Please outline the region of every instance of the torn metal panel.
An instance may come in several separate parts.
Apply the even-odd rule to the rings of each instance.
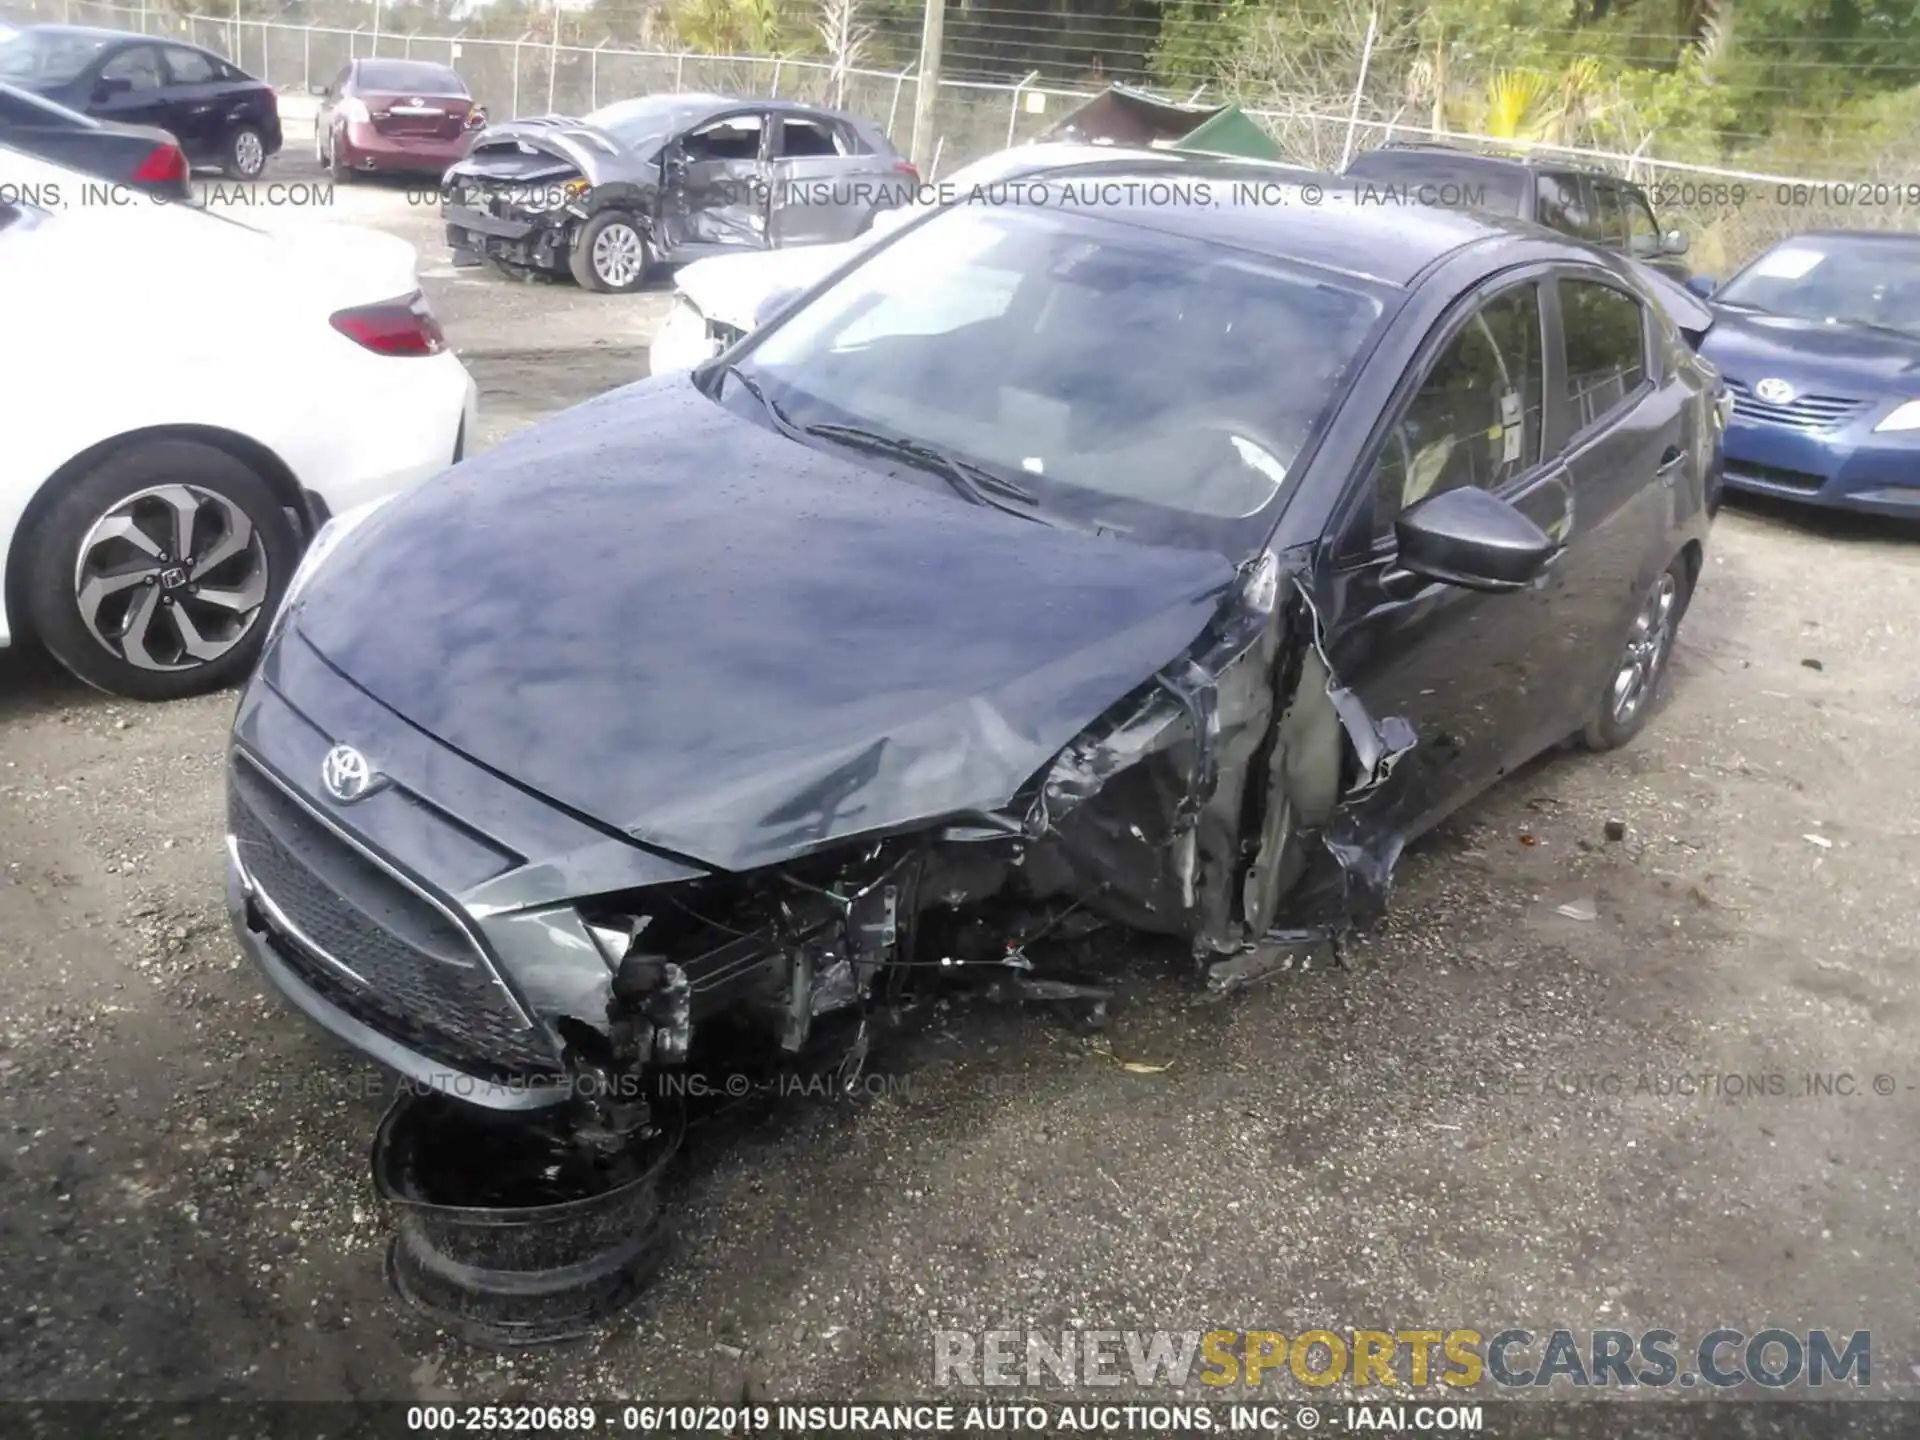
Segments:
[[[1413,744],[1413,729],[1397,716],[1378,723],[1336,678],[1325,652],[1317,611],[1299,580],[1284,569],[1270,553],[1243,569],[1239,584],[1200,643],[1096,728],[1064,750],[1045,774],[1024,820],[1038,857],[1053,848],[1068,877],[1059,884],[1133,927],[1187,935],[1200,956],[1239,955],[1268,935],[1277,919],[1296,920],[1295,893],[1305,887],[1332,915],[1312,922],[1340,929],[1378,913],[1400,843],[1378,830],[1376,794],[1391,790],[1394,766]],[[1340,868],[1338,879],[1316,874],[1329,858]]]

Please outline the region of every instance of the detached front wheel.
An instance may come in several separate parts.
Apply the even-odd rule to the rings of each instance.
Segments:
[[[23,595],[34,630],[55,658],[81,679],[103,691],[141,700],[170,700],[219,688],[245,677],[259,656],[270,617],[298,559],[301,539],[278,497],[256,471],[223,450],[191,440],[161,440],[111,454],[71,483],[33,529]]]
[[[1690,595],[1689,566],[1682,556],[1658,577],[1642,598],[1627,635],[1614,672],[1591,719],[1581,734],[1582,743],[1590,750],[1603,751],[1622,747],[1641,731],[1649,717],[1658,690],[1665,677],[1678,627]]]
[[[603,293],[630,293],[642,287],[653,265],[652,250],[636,219],[622,213],[609,211],[595,216],[581,226],[569,255],[569,267],[575,280],[584,288]]]

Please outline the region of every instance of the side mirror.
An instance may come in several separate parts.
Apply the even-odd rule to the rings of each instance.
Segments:
[[[1689,237],[1682,231],[1675,229],[1665,233],[1661,243],[1662,253],[1674,256],[1684,255],[1688,252],[1690,245]]]
[[[124,77],[103,77],[96,82],[92,92],[92,97],[95,102],[103,102],[132,91],[132,81]]]
[[[775,289],[764,296],[756,306],[754,312],[754,328],[758,330],[777,317],[792,300],[801,293],[803,287],[786,286]]]
[[[1538,576],[1561,547],[1518,509],[1488,492],[1464,486],[1425,499],[1400,516],[1395,525],[1399,567],[1415,575],[1468,589],[1498,593],[1522,589]]]
[[[1709,298],[1717,288],[1717,282],[1711,277],[1696,275],[1689,277],[1685,282],[1685,288],[1700,298]]]

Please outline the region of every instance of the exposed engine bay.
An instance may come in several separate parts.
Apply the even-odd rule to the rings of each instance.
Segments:
[[[1188,656],[1124,700],[1066,750],[1008,808],[758,871],[595,898],[580,913],[612,970],[606,1015],[560,1018],[569,1083],[579,1100],[568,1120],[601,1145],[650,1122],[646,1100],[659,1073],[706,1065],[777,1067],[832,1051],[831,1064],[850,1084],[866,1060],[872,1014],[946,986],[985,981],[1018,998],[1069,1003],[1099,1024],[1109,992],[1084,962],[1090,946],[1116,929],[1173,937],[1189,943],[1200,983],[1219,994],[1289,966],[1302,952],[1335,947],[1347,927],[1381,909],[1397,841],[1363,842],[1357,816],[1412,741],[1402,721],[1377,730],[1331,680],[1305,593],[1283,586],[1270,555],[1243,573],[1236,597]]]

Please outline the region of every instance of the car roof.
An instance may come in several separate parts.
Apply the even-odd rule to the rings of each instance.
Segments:
[[[1550,240],[1535,228],[1502,217],[1430,206],[1355,202],[1360,188],[1346,177],[1268,163],[1197,158],[1190,176],[1172,176],[1158,167],[1143,166],[1135,175],[1105,169],[1096,180],[1103,187],[1136,184],[1145,188],[1133,199],[1118,191],[1112,203],[1075,204],[1074,210],[1145,228],[1301,263],[1392,288],[1404,288],[1437,261],[1454,251],[1501,235]],[[1156,188],[1182,184],[1189,179],[1207,184],[1189,203],[1155,203]],[[1046,183],[1072,185],[1070,172],[1044,177]]]
[[[1402,155],[1435,154],[1492,168],[1573,173],[1611,180],[1623,184],[1634,184],[1595,165],[1561,157],[1528,155],[1522,156],[1494,153],[1439,141],[1396,141],[1386,143],[1355,158],[1352,164],[1359,164],[1368,157],[1381,154]]]
[[[169,37],[151,37],[134,32],[105,28],[53,23],[26,26],[21,29],[21,34],[36,33],[62,35],[106,41],[111,40],[152,40],[168,38],[168,43],[188,43],[172,41]]]
[[[151,35],[115,29],[64,24],[37,24],[20,28],[19,34],[39,33],[67,36],[104,42],[157,44],[203,53],[229,64],[214,52],[192,40],[181,37],[165,35]]]
[[[854,119],[858,117],[826,105],[797,100],[744,96],[729,96],[706,92],[674,92],[645,94],[607,102],[595,108],[597,113],[644,103],[656,107],[658,113],[687,116],[728,109],[751,109],[773,113],[807,113]]]

